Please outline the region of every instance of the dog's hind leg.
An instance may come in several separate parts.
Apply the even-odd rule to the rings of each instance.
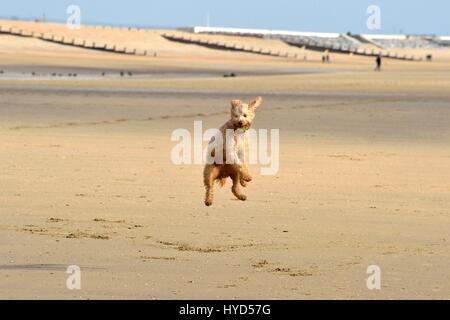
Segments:
[[[239,173],[236,173],[231,176],[233,182],[232,189],[232,193],[240,200],[244,201],[248,198],[245,195],[240,192],[240,189],[239,184],[241,179]]]
[[[214,182],[218,177],[219,173],[219,172],[218,168],[213,165],[206,165],[204,169],[204,184],[206,189],[205,200],[204,202],[206,206],[211,206],[213,202]]]

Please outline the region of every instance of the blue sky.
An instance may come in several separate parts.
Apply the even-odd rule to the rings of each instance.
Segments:
[[[275,1],[239,0],[208,1],[204,0],[162,0],[158,1],[148,0],[108,0],[0,0],[0,17],[35,18],[45,14],[48,20],[65,21],[67,17],[66,8],[72,4],[81,6],[82,23],[99,23],[121,25],[165,27],[175,27],[205,25],[208,11],[210,15],[211,26],[277,29],[330,32],[379,33],[439,34],[450,35],[450,1],[446,0],[335,0],[279,0]],[[366,10],[369,5],[378,5],[381,10],[381,30],[375,32],[367,29],[366,25],[367,15]]]

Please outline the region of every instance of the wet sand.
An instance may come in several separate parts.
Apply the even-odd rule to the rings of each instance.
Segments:
[[[227,115],[226,94],[181,95],[144,93],[135,95],[55,92],[7,93],[0,91],[2,97],[1,120],[2,213],[3,217],[0,249],[4,262],[0,272],[3,282],[2,298],[257,298],[448,298],[448,226],[450,137],[448,101],[428,99],[420,102],[408,97],[300,96],[268,96],[255,124],[259,128],[279,127],[281,131],[280,172],[275,176],[259,176],[257,168],[251,168],[256,178],[246,190],[249,200],[244,203],[234,200],[228,186],[217,192],[216,205],[211,208],[204,208],[200,166],[174,166],[169,159],[171,149],[170,132],[177,128],[193,128],[193,120],[203,120],[208,127],[218,126]],[[82,270],[83,291],[75,292],[65,289],[65,265],[78,264]],[[366,269],[369,264],[379,264],[383,271],[383,290],[375,292],[365,289]]]

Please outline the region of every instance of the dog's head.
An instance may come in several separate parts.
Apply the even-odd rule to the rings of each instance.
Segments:
[[[251,126],[255,116],[256,109],[261,105],[262,101],[262,97],[258,97],[247,104],[243,103],[239,100],[231,100],[231,122],[235,130],[236,129],[241,129],[248,130]]]

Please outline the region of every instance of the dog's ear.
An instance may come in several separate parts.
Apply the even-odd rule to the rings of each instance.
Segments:
[[[231,104],[232,108],[236,108],[242,105],[242,102],[240,100],[234,99],[236,100],[231,100]]]
[[[254,109],[254,110],[260,106],[262,102],[262,98],[260,97],[255,98],[253,101],[252,100],[249,104],[249,108]]]

